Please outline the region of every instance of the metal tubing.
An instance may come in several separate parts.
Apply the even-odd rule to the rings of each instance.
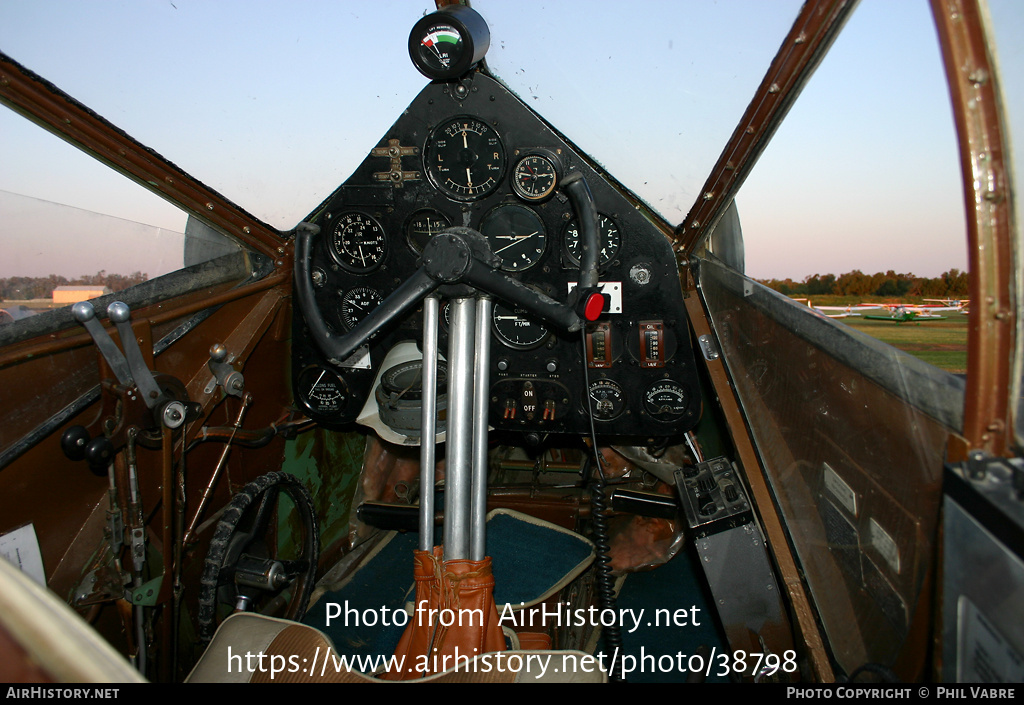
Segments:
[[[242,403],[233,426],[231,436],[227,439],[219,459],[202,494],[194,516],[182,539],[182,545],[189,545],[194,537],[199,522],[221,473],[226,464],[231,448],[231,442],[234,438],[235,433],[240,429],[247,411],[253,400],[251,394],[246,393],[242,400]]]
[[[474,405],[472,443],[472,493],[470,509],[470,559],[476,561],[483,560],[486,554],[487,477],[488,473],[488,412],[490,345],[490,322],[493,304],[492,299],[480,294],[477,299],[475,340]]]
[[[434,296],[429,296],[424,300],[423,311],[423,329],[422,398],[420,452],[420,499],[419,522],[419,549],[429,552],[433,549],[435,462],[437,354],[438,339],[439,299]]]
[[[462,298],[451,301],[451,322],[449,336],[446,450],[445,509],[444,524],[444,560],[465,559],[469,557],[469,520],[472,473],[472,439],[474,408],[473,387],[473,351],[476,323],[476,300],[472,298]]]

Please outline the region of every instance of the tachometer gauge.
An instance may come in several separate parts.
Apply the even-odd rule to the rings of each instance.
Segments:
[[[518,309],[513,311],[500,304],[495,304],[492,313],[494,331],[499,340],[508,347],[521,350],[530,349],[540,345],[549,337],[547,328],[527,317]]]
[[[449,218],[438,211],[431,209],[422,209],[415,212],[407,223],[405,231],[408,244],[416,253],[421,253],[429,240],[442,231],[452,226]]]
[[[470,8],[460,5],[449,5],[420,19],[414,26],[410,35],[408,45],[410,57],[417,69],[424,75],[433,80],[450,80],[463,74],[483,58],[489,46],[489,29],[481,16]]]
[[[621,386],[612,380],[598,380],[591,383],[588,389],[587,402],[595,420],[602,421],[612,420],[622,414],[626,406],[625,395]]]
[[[666,419],[681,416],[686,412],[689,404],[689,392],[687,386],[672,380],[662,380],[651,384],[644,393],[644,407],[651,416],[661,419]]]
[[[527,201],[538,202],[545,200],[553,194],[557,186],[559,175],[559,169],[554,158],[543,154],[527,154],[517,162],[513,170],[512,187],[517,196]]]
[[[538,215],[527,207],[514,204],[507,204],[496,207],[485,216],[480,225],[480,232],[488,239],[492,252],[502,259],[501,269],[508,272],[516,272],[525,271],[540,261],[546,249],[546,232],[543,223]]]
[[[318,366],[312,366],[304,369],[299,375],[297,381],[296,398],[306,409],[315,414],[325,416],[335,415],[343,411],[349,396],[348,388],[344,380],[335,373],[325,368]]]
[[[329,244],[330,253],[336,262],[348,271],[362,273],[373,271],[381,265],[387,252],[387,239],[382,226],[373,218],[361,212],[352,211],[341,214],[336,220]]]
[[[347,292],[343,295],[340,310],[340,317],[343,324],[350,331],[383,301],[381,294],[374,289],[367,287],[358,287]]]
[[[505,170],[505,153],[500,137],[491,127],[481,120],[467,115],[451,119],[433,129],[424,153],[425,169],[433,185],[453,199],[465,201],[474,200],[492,193],[498,186]]]
[[[616,222],[606,215],[600,213],[598,217],[600,253],[598,265],[603,266],[612,261],[618,253],[621,246],[621,235]],[[581,253],[581,237],[577,221],[573,219],[566,226],[563,237],[563,251],[567,265],[579,266]]]

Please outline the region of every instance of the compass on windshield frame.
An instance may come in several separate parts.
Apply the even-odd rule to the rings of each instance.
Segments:
[[[489,46],[490,34],[486,23],[476,11],[463,5],[449,5],[422,18],[413,26],[408,43],[410,57],[417,70],[432,80],[451,80],[463,75],[475,64],[482,60]]]

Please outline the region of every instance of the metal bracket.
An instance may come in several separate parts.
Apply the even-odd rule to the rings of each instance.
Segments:
[[[720,357],[720,352],[713,338],[709,335],[706,334],[699,337],[698,340],[699,345],[705,360],[710,361],[718,360]]]
[[[137,587],[126,589],[126,597],[131,604],[138,606],[144,606],[151,607],[156,605],[160,592],[164,576],[161,575]]]
[[[390,159],[390,167],[389,171],[376,172],[372,175],[376,181],[391,183],[394,187],[399,188],[403,187],[405,181],[417,181],[423,177],[420,171],[404,171],[402,167],[402,157],[409,156],[417,156],[419,152],[419,147],[401,147],[399,139],[388,139],[388,147],[379,147],[371,150],[371,156],[378,157],[386,157]]]

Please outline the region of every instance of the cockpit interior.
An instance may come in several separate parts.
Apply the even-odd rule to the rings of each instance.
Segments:
[[[487,55],[529,38],[494,35],[483,3],[440,1],[386,31],[408,36],[406,69],[425,85],[329,191],[311,196],[291,228],[271,226],[140,141],[18,59],[0,52],[0,103],[187,212],[183,266],[134,285],[0,323],[0,681],[37,683],[188,682],[736,682],[773,684],[1024,681],[1023,466],[1019,458],[1018,269],[1008,141],[982,10],[971,0],[931,2],[949,81],[962,163],[993,178],[964,178],[973,301],[967,375],[953,375],[819,314],[747,277],[735,194],[858,3],[810,0],[803,5],[685,218],[673,222],[576,143],[573,125],[547,122],[543,101],[516,91],[489,67]],[[681,159],[645,142],[645,160]],[[289,112],[298,123],[317,105],[311,98]]]

